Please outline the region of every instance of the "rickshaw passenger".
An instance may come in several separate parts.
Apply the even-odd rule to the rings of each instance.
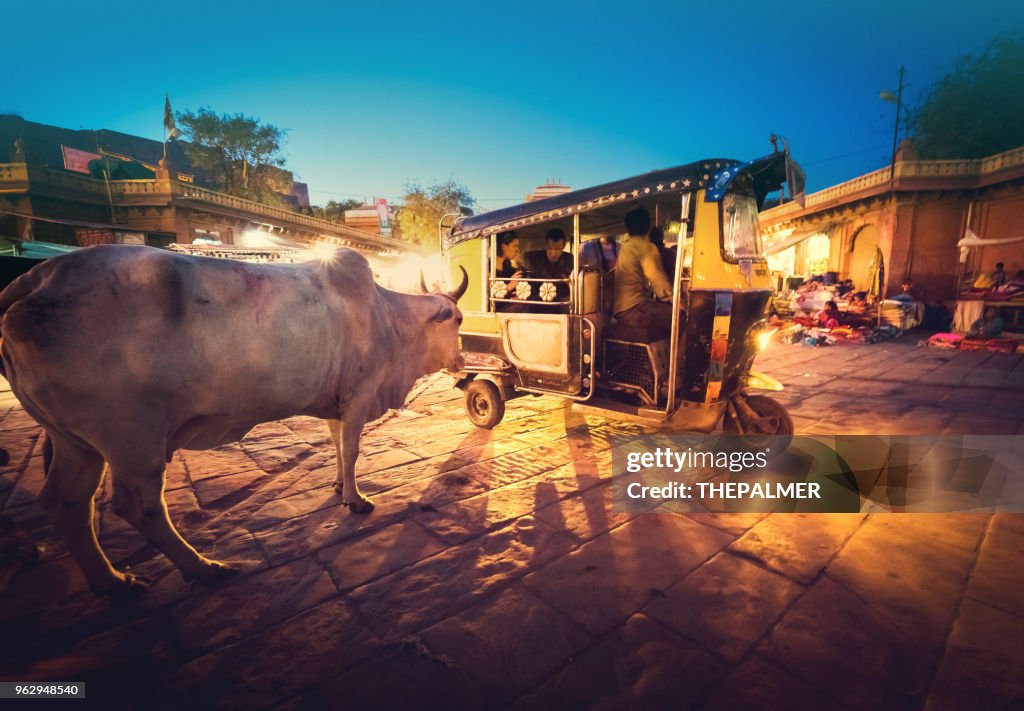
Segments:
[[[664,272],[671,282],[673,274],[674,276],[677,251],[677,246],[667,247],[664,241],[664,233],[662,228],[656,226],[651,229],[649,237],[650,241],[659,251]]]
[[[500,233],[497,238],[499,251],[495,276],[499,279],[506,280],[504,298],[517,299],[516,291],[523,273],[518,262],[520,254],[520,244],[519,239],[515,231]],[[524,310],[524,305],[498,302],[494,304],[497,312],[520,312]]]
[[[605,235],[583,243],[580,248],[580,269],[599,269],[604,273],[609,273],[616,267],[620,246],[615,235]]]
[[[534,250],[527,253],[522,260],[528,278],[549,279],[554,282],[555,291],[550,301],[565,302],[569,300],[570,293],[569,284],[556,280],[564,280],[573,273],[573,257],[564,250],[567,240],[564,230],[552,227],[546,234],[546,248],[542,250]],[[544,300],[545,293],[543,283],[533,282],[531,299]]]
[[[625,215],[625,225],[630,236],[619,252],[614,289],[614,312],[616,320],[621,326],[643,332],[645,342],[652,342],[668,338],[671,331],[672,304],[657,299],[672,299],[672,289],[663,268],[659,251],[647,238],[651,229],[651,218],[646,208],[638,207]]]

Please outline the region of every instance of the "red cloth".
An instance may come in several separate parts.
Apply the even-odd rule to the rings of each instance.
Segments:
[[[1014,339],[989,339],[987,342],[987,350],[999,352],[1012,353],[1016,350],[1017,343]]]
[[[969,338],[964,338],[960,344],[960,350],[968,351],[975,350],[986,350],[987,348],[988,341],[983,339]]]

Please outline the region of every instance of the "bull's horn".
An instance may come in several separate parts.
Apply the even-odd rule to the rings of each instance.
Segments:
[[[448,292],[448,296],[456,302],[463,296],[468,288],[469,282],[468,274],[465,268],[461,265],[458,266],[462,272],[462,281],[458,288],[452,292]]]
[[[420,287],[423,294],[428,294],[430,293],[425,281],[425,277],[423,272],[424,271],[420,270]]]

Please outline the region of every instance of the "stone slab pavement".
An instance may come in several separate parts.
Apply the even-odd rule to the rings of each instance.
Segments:
[[[90,699],[105,708],[311,709],[316,708],[733,708],[898,709],[1021,708],[1024,703],[1024,514],[683,514],[661,507],[635,514],[611,509],[611,437],[643,428],[578,414],[554,397],[524,397],[509,403],[505,420],[491,432],[471,427],[449,379],[436,375],[417,384],[407,407],[370,426],[363,438],[359,483],[378,505],[370,516],[351,516],[332,492],[335,458],[323,423],[304,417],[257,426],[242,442],[207,452],[177,452],[168,467],[165,499],[184,537],[207,555],[241,564],[241,574],[212,588],[186,583],[164,557],[110,511],[110,481],[98,492],[96,528],[111,560],[153,581],[145,599],[128,607],[93,597],[35,501],[43,480],[40,430],[8,391],[0,393],[0,444],[11,456],[0,472],[0,510],[41,548],[41,561],[0,577],[0,679],[85,681]],[[1024,434],[1024,359],[1017,356],[923,350],[907,338],[880,344],[819,348],[772,346],[756,366],[786,383],[782,394],[801,433]]]

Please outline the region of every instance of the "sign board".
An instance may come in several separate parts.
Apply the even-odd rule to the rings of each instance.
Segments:
[[[381,236],[390,237],[392,234],[392,230],[389,217],[389,211],[386,198],[379,198],[376,202],[380,225],[380,230]]]
[[[61,144],[64,163],[64,168],[67,170],[87,174],[91,174],[88,165],[90,161],[101,158],[101,155],[68,147]]]

